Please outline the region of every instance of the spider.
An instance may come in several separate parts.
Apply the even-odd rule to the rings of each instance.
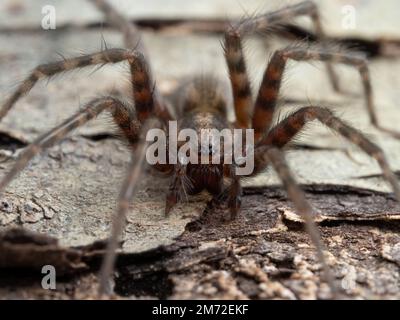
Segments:
[[[268,63],[255,100],[253,100],[243,52],[242,37],[265,29],[298,16],[311,16],[316,32],[322,40],[324,35],[316,6],[312,1],[305,1],[279,10],[254,17],[229,26],[224,34],[224,47],[233,95],[232,107],[218,89],[214,79],[207,77],[197,78],[182,90],[181,105],[176,117],[181,128],[187,127],[197,130],[207,127],[219,129],[253,128],[255,137],[254,156],[255,168],[253,176],[270,166],[274,168],[294,205],[296,212],[302,216],[323,268],[326,279],[334,293],[336,289],[323,254],[324,248],[313,220],[313,211],[302,190],[296,182],[286,161],[282,150],[310,121],[317,120],[336,131],[376,160],[379,164],[387,181],[391,184],[397,199],[400,199],[400,186],[381,149],[358,131],[337,117],[327,108],[312,105],[303,107],[272,127],[272,119],[277,107],[277,100],[286,64],[289,59],[297,61],[316,60],[325,62],[333,88],[338,90],[338,80],[332,67],[333,62],[354,66],[359,70],[364,87],[368,110],[372,123],[378,127],[374,110],[368,67],[365,59],[354,54],[333,52],[323,45],[311,48],[291,46],[276,51]],[[128,209],[143,170],[148,143],[142,136],[151,128],[157,127],[166,130],[168,121],[174,119],[167,107],[166,102],[154,84],[151,69],[146,58],[146,50],[140,41],[138,29],[104,0],[91,0],[104,14],[109,24],[118,28],[124,35],[126,49],[106,49],[99,52],[37,66],[0,109],[0,119],[4,117],[20,98],[29,92],[36,82],[59,73],[92,65],[111,64],[127,61],[130,67],[134,106],[115,96],[102,96],[87,103],[85,107],[56,127],[38,138],[19,156],[11,169],[0,181],[0,192],[4,189],[20,171],[24,169],[35,155],[62,140],[71,131],[93,119],[102,112],[109,112],[132,149],[132,158],[119,196],[111,233],[101,269],[99,292],[105,294],[111,291],[109,280],[114,267],[119,238],[123,230]],[[178,164],[154,164],[154,168],[172,177],[166,197],[165,214],[169,212],[185,193],[194,194],[206,189],[218,201],[225,201],[234,220],[240,208],[241,187],[240,182],[241,176],[235,175],[234,164],[182,164],[178,160]],[[230,123],[227,119],[226,111],[230,107],[234,108],[236,122]]]

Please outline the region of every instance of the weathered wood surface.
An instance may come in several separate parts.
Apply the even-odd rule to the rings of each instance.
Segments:
[[[146,174],[139,192],[133,201],[121,251],[126,254],[120,261],[121,277],[116,280],[117,293],[127,295],[184,298],[327,298],[326,287],[318,282],[319,270],[308,240],[283,193],[275,188],[279,182],[271,170],[259,177],[247,181],[242,212],[236,222],[223,222],[223,211],[207,207],[207,197],[191,198],[189,202],[179,205],[170,218],[164,218],[162,212],[168,180]],[[28,297],[79,298],[90,297],[97,280],[93,273],[107,236],[119,186],[129,160],[129,154],[122,144],[109,136],[115,131],[106,115],[73,132],[72,136],[35,159],[30,165],[7,189],[1,200],[0,227],[1,232],[17,227],[47,235],[53,239],[35,242],[35,235],[28,234],[20,244],[21,236],[5,233],[0,250],[0,266],[11,268],[18,265],[32,267],[33,274],[24,274],[16,293],[9,289],[17,284],[7,280],[10,270],[2,271],[0,297]],[[353,147],[347,152],[348,144],[330,131],[314,123],[298,141],[302,147],[289,152],[287,157],[299,181],[308,187],[308,196],[317,209],[321,232],[330,252],[330,261],[339,285],[343,284],[348,298],[399,298],[399,226],[400,208],[386,192],[391,191],[382,179],[377,164]],[[40,17],[40,3],[21,0],[10,5],[9,1],[0,3],[0,30],[27,27],[29,32],[0,32],[0,92],[3,99],[38,64],[59,59],[57,52],[67,57],[100,50],[103,35],[109,47],[122,47],[122,37],[114,30],[84,27],[102,19],[88,4],[81,3],[78,16],[74,1],[57,2],[60,24],[74,25],[68,29],[45,31],[37,27]],[[88,99],[115,89],[129,94],[128,72],[124,64],[107,66],[92,74],[90,69],[64,74],[34,88],[0,124],[2,153],[1,174],[6,173],[23,146],[74,112]],[[313,103],[331,107],[350,123],[365,132],[385,150],[393,169],[400,172],[400,142],[370,127],[362,99],[359,75],[348,67],[339,67],[342,87],[353,94],[339,95],[331,90],[322,64],[290,63],[282,95],[286,109]],[[181,80],[194,74],[211,70],[223,80],[228,81],[219,35],[162,33],[146,31],[143,36],[156,76],[157,84],[163,93],[170,94]],[[379,118],[386,127],[399,130],[400,113],[398,99],[400,60],[374,59],[371,63],[371,72]],[[227,5],[226,1],[199,2],[196,6],[180,5],[163,6],[162,12],[136,1],[137,7],[129,7],[128,14],[133,18],[209,17],[220,18]],[[256,88],[272,50],[289,44],[286,40],[272,39],[266,43],[259,39],[249,39],[246,43],[250,73]],[[56,293],[39,290],[37,262],[33,257],[44,258],[43,264],[59,261],[64,274],[86,269],[86,274],[60,280],[61,284]],[[380,20],[376,28],[358,30],[363,37],[398,36],[394,31],[398,21],[389,17],[394,2],[388,1],[385,23]],[[343,31],[327,22],[327,29],[332,35],[341,36]],[[358,10],[361,21],[372,18],[367,10]],[[250,0],[248,10],[259,8],[259,2]],[[330,12],[335,17],[335,10],[324,10],[325,2],[322,7],[325,20]],[[241,16],[242,8],[232,9],[232,16]]]

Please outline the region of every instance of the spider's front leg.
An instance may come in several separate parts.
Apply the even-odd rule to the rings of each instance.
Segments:
[[[397,178],[393,171],[391,170],[384,153],[380,148],[368,139],[360,132],[348,125],[339,118],[335,116],[329,109],[320,107],[311,106],[309,107],[305,107],[300,109],[276,125],[258,144],[261,146],[273,146],[278,148],[282,148],[293,139],[293,137],[303,129],[306,123],[317,119],[323,124],[331,128],[336,131],[376,160],[380,166],[384,177],[390,184],[398,201],[400,201],[400,186]]]
[[[117,204],[117,209],[113,219],[111,235],[108,241],[106,251],[103,260],[100,273],[100,278],[99,295],[102,296],[111,294],[112,290],[111,289],[110,280],[114,267],[117,255],[118,243],[121,236],[125,228],[127,214],[129,210],[129,206],[132,199],[136,192],[139,181],[144,168],[146,152],[149,142],[145,140],[145,135],[149,129],[157,127],[158,122],[156,119],[151,119],[146,121],[141,130],[143,134],[132,156],[130,164],[124,181],[122,185]]]
[[[237,126],[244,128],[249,128],[251,120],[251,113],[253,105],[250,83],[247,73],[241,37],[259,32],[268,31],[273,31],[273,27],[280,23],[286,22],[293,18],[301,16],[310,16],[312,20],[318,38],[323,41],[325,37],[316,4],[311,1],[304,1],[292,6],[288,6],[282,9],[247,19],[230,27],[225,34],[224,46],[226,59],[229,71],[234,100],[234,104]],[[333,87],[337,92],[339,89],[338,80],[330,61],[326,62],[329,77]]]
[[[132,75],[132,89],[136,110],[131,106],[113,97],[108,97],[92,100],[81,110],[58,126],[43,135],[36,140],[20,155],[11,169],[0,181],[0,193],[19,172],[25,168],[33,157],[43,150],[62,140],[69,133],[78,127],[83,125],[104,111],[109,111],[125,137],[132,146],[137,146],[140,128],[144,126],[145,130],[152,125],[152,121],[149,125],[144,125],[152,115],[162,115],[153,95],[153,87],[151,83],[145,58],[140,52],[121,49],[108,49],[101,52],[53,63],[42,65],[34,69],[30,75],[7,101],[0,111],[0,118],[4,116],[12,107],[18,99],[29,91],[39,79],[51,76],[61,72],[90,65],[111,63],[115,63],[126,60],[129,62]],[[114,221],[112,234],[107,249],[102,268],[100,293],[109,293],[109,278],[113,269],[116,254],[115,249],[125,222],[124,217],[128,209],[128,202],[134,193],[143,161],[143,153],[146,148],[146,143],[142,142],[135,153],[125,182],[120,195],[117,214]]]
[[[254,175],[258,173],[269,164],[273,166],[295,206],[297,212],[303,216],[310,235],[317,250],[321,262],[323,262],[327,279],[333,279],[323,259],[323,249],[318,232],[313,221],[311,208],[305,198],[304,194],[293,178],[289,168],[285,161],[282,153],[279,149],[283,148],[287,143],[291,141],[296,134],[302,130],[307,122],[317,119],[322,123],[333,129],[358,146],[365,152],[377,160],[383,171],[383,175],[390,183],[394,191],[396,197],[400,202],[400,187],[397,178],[389,166],[383,152],[380,148],[370,141],[362,134],[333,115],[331,111],[325,108],[311,106],[302,108],[279,123],[273,128],[269,132],[263,139],[258,142],[255,152],[255,168]],[[331,280],[331,288],[335,288]]]
[[[275,147],[263,145],[256,147],[254,155],[255,165],[258,170],[253,173],[254,176],[269,165],[272,165],[282,183],[284,188],[293,204],[296,212],[300,214],[304,220],[306,228],[316,249],[318,258],[322,265],[324,273],[325,279],[329,285],[333,296],[336,297],[338,290],[334,282],[334,279],[324,257],[324,246],[320,238],[320,235],[313,218],[313,211],[311,206],[307,200],[303,191],[299,186],[293,176],[289,167],[286,162],[282,151]]]
[[[224,188],[221,187],[222,191],[213,197],[212,202],[217,205],[227,205],[228,209],[230,213],[230,220],[234,220],[237,216],[241,208],[242,198],[242,188],[240,182],[240,177],[233,175],[235,174],[230,174],[228,178],[230,180],[228,185]],[[232,171],[234,170],[229,170]]]
[[[228,191],[228,196],[227,200],[229,211],[230,209],[231,218],[232,220],[236,218],[237,215],[240,210],[242,201],[242,189],[239,178],[238,177],[234,177],[227,191]]]
[[[181,199],[183,195],[187,198],[188,194],[188,189],[191,189],[193,186],[186,172],[187,166],[182,164],[178,162],[175,166],[174,170],[174,174],[170,184],[168,193],[166,197],[165,210],[165,216],[168,216],[172,209]]]
[[[93,100],[87,104],[85,108],[84,108],[74,115],[66,120],[58,126],[41,136],[28,146],[24,151],[17,159],[10,171],[0,180],[0,194],[15,176],[27,166],[31,159],[44,150],[52,146],[67,136],[70,132],[86,123],[90,120],[94,118],[102,112],[106,110],[113,111],[112,109],[125,108],[125,105],[117,99],[112,97],[106,97]]]
[[[128,173],[121,189],[117,207],[117,212],[114,218],[111,236],[109,240],[104,260],[102,266],[100,278],[100,294],[110,293],[110,288],[109,279],[112,272],[115,260],[118,241],[125,224],[125,219],[129,206],[129,202],[132,198],[136,190],[136,186],[143,168],[145,153],[148,143],[143,139],[139,140],[139,128],[134,129],[130,127],[131,118],[129,118],[129,114],[133,108],[113,97],[106,97],[93,100],[87,104],[84,108],[55,128],[40,137],[27,147],[25,151],[20,155],[11,169],[0,181],[0,194],[17,174],[24,169],[32,158],[43,150],[48,148],[65,138],[70,132],[86,123],[104,111],[110,111],[120,128],[127,130],[124,132],[130,135],[129,141],[135,141],[136,150],[134,151]],[[155,127],[155,120],[150,119],[146,121],[141,130],[146,133],[150,128]]]

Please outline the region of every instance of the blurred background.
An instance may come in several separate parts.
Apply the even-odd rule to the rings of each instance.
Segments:
[[[170,94],[182,79],[198,74],[210,71],[227,82],[226,67],[221,46],[222,33],[228,20],[235,21],[246,16],[277,9],[300,1],[230,0],[206,0],[200,1],[166,0],[111,0],[108,2],[137,24],[142,32],[142,41],[148,49],[149,59],[154,69],[157,85],[164,94]],[[122,35],[104,23],[103,17],[89,1],[83,0],[62,1],[58,0],[3,0],[0,4],[0,92],[3,98],[38,64],[100,50],[104,39],[109,47],[123,47]],[[391,63],[389,68],[371,65],[373,86],[377,88],[376,101],[382,111],[379,116],[388,126],[394,129],[400,119],[390,108],[397,102],[397,95],[393,93],[389,86],[397,90],[397,61],[392,59],[397,57],[399,50],[400,29],[398,16],[399,8],[398,1],[390,0],[383,2],[364,0],[317,0],[324,29],[329,38],[339,44],[360,51],[373,60],[384,58]],[[58,76],[48,82],[44,81],[34,88],[27,98],[22,99],[15,110],[10,113],[0,125],[0,130],[11,132],[29,141],[40,132],[63,119],[90,97],[126,86],[128,77],[125,66],[107,66],[98,72],[93,72],[93,67]],[[358,105],[362,102],[360,82],[356,72],[347,67],[339,66],[344,89],[361,99],[349,100],[352,95],[337,95],[331,90],[324,69],[320,63],[290,63],[281,96],[288,100],[306,104],[308,101],[329,103],[333,106],[350,103]],[[273,51],[295,41],[311,41],[315,39],[309,17],[302,17],[283,25],[278,34],[270,34],[266,37],[255,36],[246,38],[246,53],[253,86],[257,88],[267,62]],[[352,106],[345,115],[367,130],[368,120],[365,113]],[[77,131],[89,135],[104,133],[107,129],[101,121],[96,121]]]

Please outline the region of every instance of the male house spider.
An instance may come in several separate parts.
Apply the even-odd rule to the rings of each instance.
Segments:
[[[316,5],[312,2],[307,1],[243,21],[227,28],[224,39],[224,47],[233,95],[233,106],[237,120],[231,124],[227,119],[226,112],[230,105],[218,90],[214,80],[207,77],[199,78],[188,84],[181,101],[181,109],[176,111],[179,128],[189,127],[198,130],[207,127],[219,129],[228,128],[253,128],[256,142],[254,150],[255,169],[252,175],[256,175],[270,165],[275,169],[297,212],[304,218],[306,227],[317,250],[318,257],[324,269],[326,279],[334,292],[335,286],[323,255],[323,246],[313,219],[312,209],[286,163],[282,150],[307,123],[316,119],[337,132],[359,147],[378,162],[386,179],[393,188],[396,198],[400,200],[400,188],[396,177],[390,168],[381,149],[369,140],[360,132],[345,123],[326,108],[315,106],[303,107],[271,128],[286,63],[289,59],[298,61],[315,60],[326,62],[328,73],[334,89],[338,89],[338,81],[330,63],[341,63],[356,67],[360,73],[365,92],[367,107],[372,123],[378,127],[374,110],[368,67],[365,59],[353,54],[332,52],[324,45],[311,48],[290,46],[275,52],[268,64],[258,91],[257,98],[253,100],[242,47],[242,37],[302,15],[310,16],[320,38],[324,36]],[[154,83],[143,45],[138,40],[140,36],[136,27],[103,0],[91,0],[104,14],[109,24],[118,28],[124,35],[126,49],[106,49],[100,52],[37,66],[1,107],[0,114],[1,120],[21,97],[28,93],[38,80],[50,77],[58,73],[88,66],[127,61],[130,67],[134,106],[113,96],[104,96],[91,101],[80,111],[37,139],[20,155],[11,169],[0,181],[1,192],[19,172],[24,169],[35,155],[63,139],[69,132],[93,119],[104,111],[108,111],[133,150],[131,162],[121,189],[111,234],[101,269],[100,294],[110,292],[109,278],[113,270],[119,238],[124,228],[125,218],[143,168],[147,144],[140,135],[156,125],[166,130],[166,123],[173,118],[167,108],[164,100]],[[171,175],[171,183],[166,198],[165,214],[169,212],[185,193],[194,194],[206,189],[218,200],[224,194],[233,219],[240,208],[241,176],[235,175],[232,164],[175,164],[154,164],[155,169]]]

